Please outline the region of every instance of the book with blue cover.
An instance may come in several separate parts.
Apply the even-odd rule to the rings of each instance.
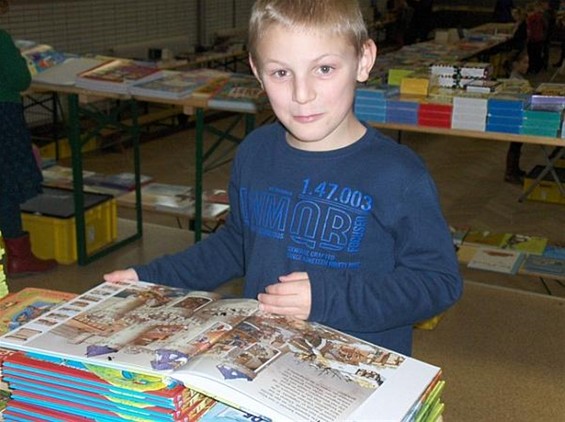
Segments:
[[[189,97],[196,89],[200,88],[218,78],[226,76],[226,72],[210,69],[194,69],[196,70],[182,71],[164,70],[159,78],[151,80],[135,83],[131,86],[129,90],[132,95],[172,99],[180,99]]]

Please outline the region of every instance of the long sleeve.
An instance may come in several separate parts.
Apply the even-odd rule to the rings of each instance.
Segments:
[[[18,49],[15,45],[11,37],[7,32],[0,29],[0,101],[6,101],[17,102],[21,101],[20,97],[20,93],[24,91],[30,86],[31,80],[31,76],[25,60]]]

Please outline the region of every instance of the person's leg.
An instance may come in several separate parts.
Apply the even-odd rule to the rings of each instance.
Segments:
[[[13,276],[24,275],[38,273],[50,270],[57,266],[57,262],[51,259],[47,260],[43,260],[36,257],[32,252],[29,234],[23,230],[19,204],[9,200],[3,197],[0,207],[0,227],[6,252],[6,276]]]
[[[511,142],[508,149],[506,159],[506,167],[504,181],[515,184],[522,184],[525,173],[523,170],[521,170],[519,165],[521,153],[522,143],[516,142]]]

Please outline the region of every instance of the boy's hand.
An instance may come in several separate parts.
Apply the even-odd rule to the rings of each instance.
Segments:
[[[279,282],[266,287],[266,293],[260,293],[258,296],[260,310],[277,314],[293,316],[298,319],[305,320],[308,318],[311,310],[311,289],[309,277],[306,272],[296,272],[279,277]]]
[[[138,276],[135,270],[130,268],[131,269],[120,270],[114,271],[110,273],[103,275],[103,280],[111,282],[116,282],[126,280],[140,281],[139,280]]]

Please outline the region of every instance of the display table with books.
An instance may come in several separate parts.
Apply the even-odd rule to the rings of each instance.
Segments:
[[[202,200],[204,165],[221,142],[228,141],[237,143],[242,139],[232,133],[237,124],[244,118],[245,124],[244,132],[248,133],[255,125],[255,114],[268,105],[266,99],[257,81],[249,75],[232,74],[210,69],[196,69],[188,71],[166,71],[136,63],[130,60],[105,58],[99,59],[93,65],[92,58],[75,58],[54,65],[38,74],[32,81],[32,92],[55,92],[66,96],[68,101],[68,135],[71,152],[75,200],[78,264],[84,265],[142,236],[142,213],[141,192],[139,181],[140,168],[138,111],[139,103],[155,103],[180,106],[184,114],[194,116],[196,129],[195,138],[194,230],[196,242],[202,237],[202,222],[203,204]],[[84,199],[83,187],[82,148],[86,142],[108,128],[123,133],[130,138],[133,149],[133,172],[136,176],[135,192],[137,229],[136,233],[90,255],[86,250],[84,216],[82,211]],[[206,111],[228,111],[234,116],[234,122],[226,129],[218,129],[205,121]],[[218,140],[208,151],[204,150],[204,133],[211,133]],[[108,112],[97,107],[98,102],[107,99],[115,100],[115,107]],[[125,121],[120,118],[124,115],[131,116]]]
[[[33,420],[81,421],[86,420],[195,421],[247,420],[262,421],[340,421],[344,420],[435,421],[440,417],[444,407],[440,397],[445,385],[440,368],[363,341],[323,325],[260,312],[256,300],[235,298],[225,299],[216,293],[189,291],[147,283],[122,281],[101,283],[90,290],[40,314],[34,319],[2,335],[0,345],[6,351],[3,355],[2,376],[13,394],[4,413],[5,420],[16,421],[31,415]]]

